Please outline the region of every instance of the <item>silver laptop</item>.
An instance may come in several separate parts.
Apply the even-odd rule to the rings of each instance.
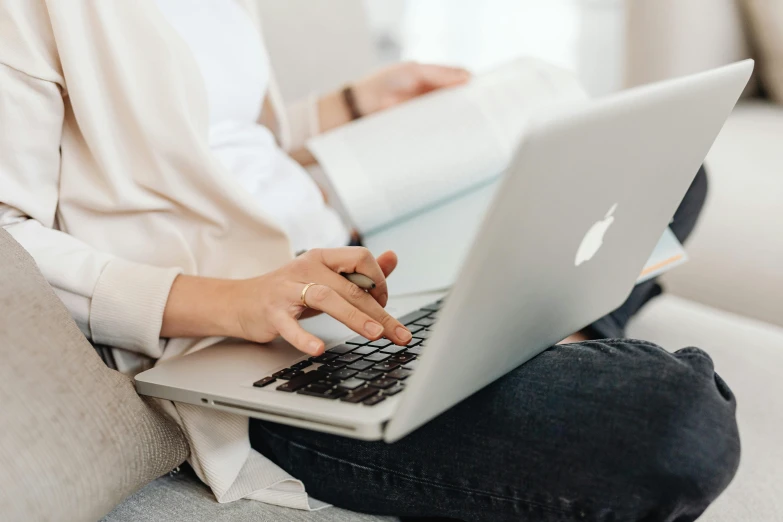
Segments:
[[[395,441],[586,325],[617,308],[628,297],[636,280],[750,78],[754,62],[748,61],[701,74],[628,91],[532,125],[504,177],[456,282],[446,298],[409,311],[397,306],[395,315],[415,333],[408,348],[355,337],[331,343],[325,355],[311,359],[282,341],[263,346],[231,340],[162,364],[135,377],[138,393],[360,439]]]

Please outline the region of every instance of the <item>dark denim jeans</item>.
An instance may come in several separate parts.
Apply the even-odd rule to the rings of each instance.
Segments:
[[[344,508],[370,513],[411,517],[437,517],[474,521],[694,521],[730,482],[738,466],[740,450],[733,394],[715,372],[710,357],[697,348],[687,348],[672,354],[644,341],[613,339],[554,347],[467,399],[395,444],[359,441],[261,421],[251,421],[252,445],[306,484],[310,495]],[[661,289],[654,282],[637,288],[630,300],[603,324],[600,320],[592,329],[598,334],[608,328],[620,338],[628,318]],[[691,230],[703,202],[706,186],[702,172],[683,204],[673,228],[683,240]]]

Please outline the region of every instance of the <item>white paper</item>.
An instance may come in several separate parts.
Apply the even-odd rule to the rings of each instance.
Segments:
[[[364,245],[377,255],[391,249],[398,255],[399,263],[395,271],[389,278],[390,295],[400,296],[448,289],[453,284],[474,240],[499,183],[494,182],[446,202],[428,211],[414,216],[404,221],[377,231],[363,238]]]
[[[571,73],[537,60],[521,59],[473,80],[467,85],[439,91],[337,129],[311,140],[307,145],[326,173],[334,189],[357,229],[366,234],[450,198],[497,176],[507,167],[532,115],[556,105],[586,100],[588,96]]]

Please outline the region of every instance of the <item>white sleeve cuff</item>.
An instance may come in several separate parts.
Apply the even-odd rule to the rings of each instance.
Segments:
[[[129,262],[121,259],[114,259],[106,265],[99,278],[92,297],[89,322],[92,340],[96,343],[138,352],[153,358],[159,358],[162,354],[163,343],[160,338],[163,315],[171,287],[175,279],[182,271],[177,268],[162,268]]]
[[[288,151],[295,151],[304,147],[306,142],[311,138],[317,136],[320,132],[320,123],[318,109],[318,95],[312,94],[306,98],[290,105],[286,109],[286,117],[288,125],[289,138],[289,142],[287,143]]]

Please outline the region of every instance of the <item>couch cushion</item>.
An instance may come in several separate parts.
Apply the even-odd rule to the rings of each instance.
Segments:
[[[783,497],[780,492],[783,481],[783,446],[779,443],[783,428],[783,398],[781,382],[783,378],[783,328],[752,320],[672,296],[663,296],[649,304],[630,326],[629,332],[634,337],[647,339],[673,351],[682,347],[695,346],[702,348],[712,356],[718,373],[724,378],[737,397],[738,409],[737,413],[742,445],[742,456],[737,476],[726,491],[699,520],[704,522],[783,521]]]
[[[138,397],[128,378],[106,367],[72,320],[68,312],[43,278],[32,258],[0,227],[0,398],[0,511],[2,520],[15,521],[44,520],[96,520],[114,508],[122,499],[179,464],[188,456],[187,442],[174,422]]]
[[[759,57],[759,67],[762,83],[772,99],[783,104],[783,4],[778,0],[741,0],[745,5],[747,16],[751,24],[751,31]]]
[[[358,514],[337,508],[329,508],[312,512],[284,508],[249,500],[241,500],[226,504],[218,504],[209,489],[198,480],[189,467],[186,466],[178,473],[163,477],[153,482],[129,498],[103,519],[103,522],[255,522],[265,521],[286,522],[396,522],[397,519]]]
[[[742,103],[729,120],[707,158],[710,186],[708,200],[697,228],[686,247],[692,261],[672,271],[664,278],[670,291],[683,297],[740,314],[783,326],[783,203],[783,142],[783,107],[761,102]]]

